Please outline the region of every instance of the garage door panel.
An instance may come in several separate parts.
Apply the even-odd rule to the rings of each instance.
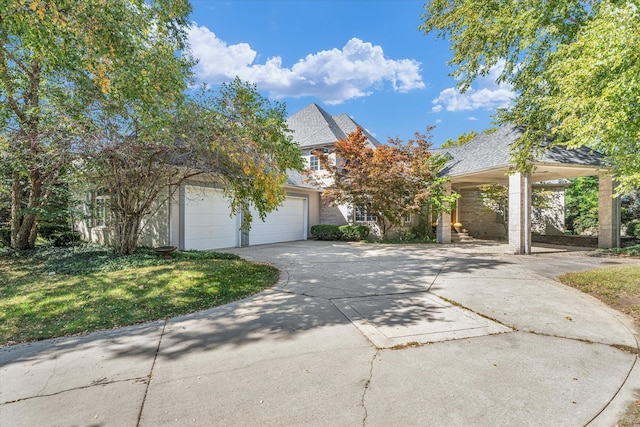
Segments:
[[[266,217],[264,222],[260,220],[257,211],[253,212],[254,218],[251,229],[249,233],[249,244],[252,245],[301,240],[306,239],[306,199],[289,197],[284,202],[277,211],[272,212]]]
[[[184,220],[185,240],[185,249],[192,250],[200,250],[224,248],[238,246],[239,232],[238,220],[236,216],[230,216],[230,207],[221,190],[194,186],[185,186],[185,216]]]

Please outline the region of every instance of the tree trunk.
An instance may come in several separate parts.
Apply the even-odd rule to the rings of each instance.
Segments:
[[[14,171],[12,178],[12,185],[11,196],[12,200],[11,205],[11,236],[10,240],[12,248],[16,248],[18,241],[18,234],[21,222],[21,215],[20,217],[22,198],[22,187],[20,181],[20,177],[18,173]]]
[[[35,242],[37,235],[37,214],[33,212],[28,212],[23,214],[21,206],[23,189],[18,175],[14,174],[12,190],[11,235],[11,247],[19,250],[33,249],[35,246]],[[39,202],[40,184],[37,180],[34,186],[32,183],[29,201],[27,208],[32,209],[39,207]]]
[[[34,211],[42,206],[42,181],[37,172],[32,172],[30,179],[29,198],[27,206],[27,212],[23,214],[22,203],[22,198],[23,188],[20,182],[20,178],[18,173],[14,173],[12,188],[11,232],[11,247],[19,250],[34,249],[38,231],[38,214]]]
[[[136,215],[126,215],[122,218],[116,220],[114,241],[112,243],[113,248],[116,255],[125,255],[132,254],[137,250],[141,219]]]
[[[17,250],[34,249],[38,231],[38,214],[36,209],[42,206],[41,200],[43,180],[40,170],[43,166],[37,163],[31,165],[28,184],[29,198],[26,213],[23,213],[22,202],[23,187],[20,180],[20,174],[16,170],[13,174],[11,219],[11,247]],[[14,104],[13,108],[22,123],[21,126],[28,137],[20,143],[22,149],[26,150],[33,159],[37,159],[40,150],[39,141],[39,117],[28,110],[37,108],[39,104],[40,77],[41,67],[36,58],[30,63],[29,82],[29,87],[25,95],[25,110],[21,111]]]

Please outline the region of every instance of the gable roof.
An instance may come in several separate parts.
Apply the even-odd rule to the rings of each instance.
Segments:
[[[492,133],[482,133],[463,146],[440,149],[433,151],[447,155],[451,158],[444,169],[444,174],[453,177],[499,169],[508,169],[511,165],[510,148],[523,134],[523,130],[515,125],[507,125]],[[558,145],[544,151],[540,157],[534,160],[534,164],[540,164],[561,166],[566,165],[594,169],[602,166],[603,156],[585,147],[574,149],[567,149]]]
[[[357,130],[357,127],[361,127],[363,130],[363,134],[374,147],[378,147],[381,143],[374,137],[363,127],[357,123],[348,115],[343,113],[339,115],[332,117],[334,120],[345,134],[351,133]]]
[[[356,130],[358,126],[362,127],[346,114],[342,114],[337,116],[332,116],[316,104],[312,103],[291,116],[287,120],[287,125],[292,130],[294,140],[302,148],[307,148],[331,145],[340,140],[347,139],[347,134]],[[371,144],[376,147],[381,144],[370,134],[363,127],[363,132]]]

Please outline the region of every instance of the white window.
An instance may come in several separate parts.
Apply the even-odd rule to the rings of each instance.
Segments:
[[[368,211],[371,207],[371,202],[366,205],[356,205],[354,208],[354,218],[356,222],[372,222],[377,221],[377,216],[373,214],[368,213]]]
[[[94,195],[92,210],[93,218],[93,226],[98,227],[108,226],[111,219],[111,215],[110,196],[106,194],[100,192]]]
[[[313,153],[316,153],[321,152],[325,155],[329,154],[329,149],[325,148],[318,148],[314,149],[311,149],[309,153],[309,169],[312,170],[320,170],[324,169],[321,163],[318,155]]]
[[[409,213],[404,215],[403,220],[406,223],[411,223],[412,219],[412,215]]]
[[[320,164],[318,156],[311,154],[309,158],[309,166],[310,170],[320,170]]]

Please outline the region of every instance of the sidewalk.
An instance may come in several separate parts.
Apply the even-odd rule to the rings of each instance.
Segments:
[[[231,250],[247,259],[274,263],[283,271],[278,287],[229,305],[175,319],[87,335],[0,348],[0,426],[66,425],[143,426],[171,425],[378,426],[401,425],[442,426],[584,426],[613,426],[640,386],[640,375],[636,356],[615,346],[639,347],[631,320],[579,291],[564,286],[550,278],[564,270],[594,268],[627,261],[593,258],[549,248],[537,248],[533,256],[506,256],[502,245],[368,245],[309,241]]]

